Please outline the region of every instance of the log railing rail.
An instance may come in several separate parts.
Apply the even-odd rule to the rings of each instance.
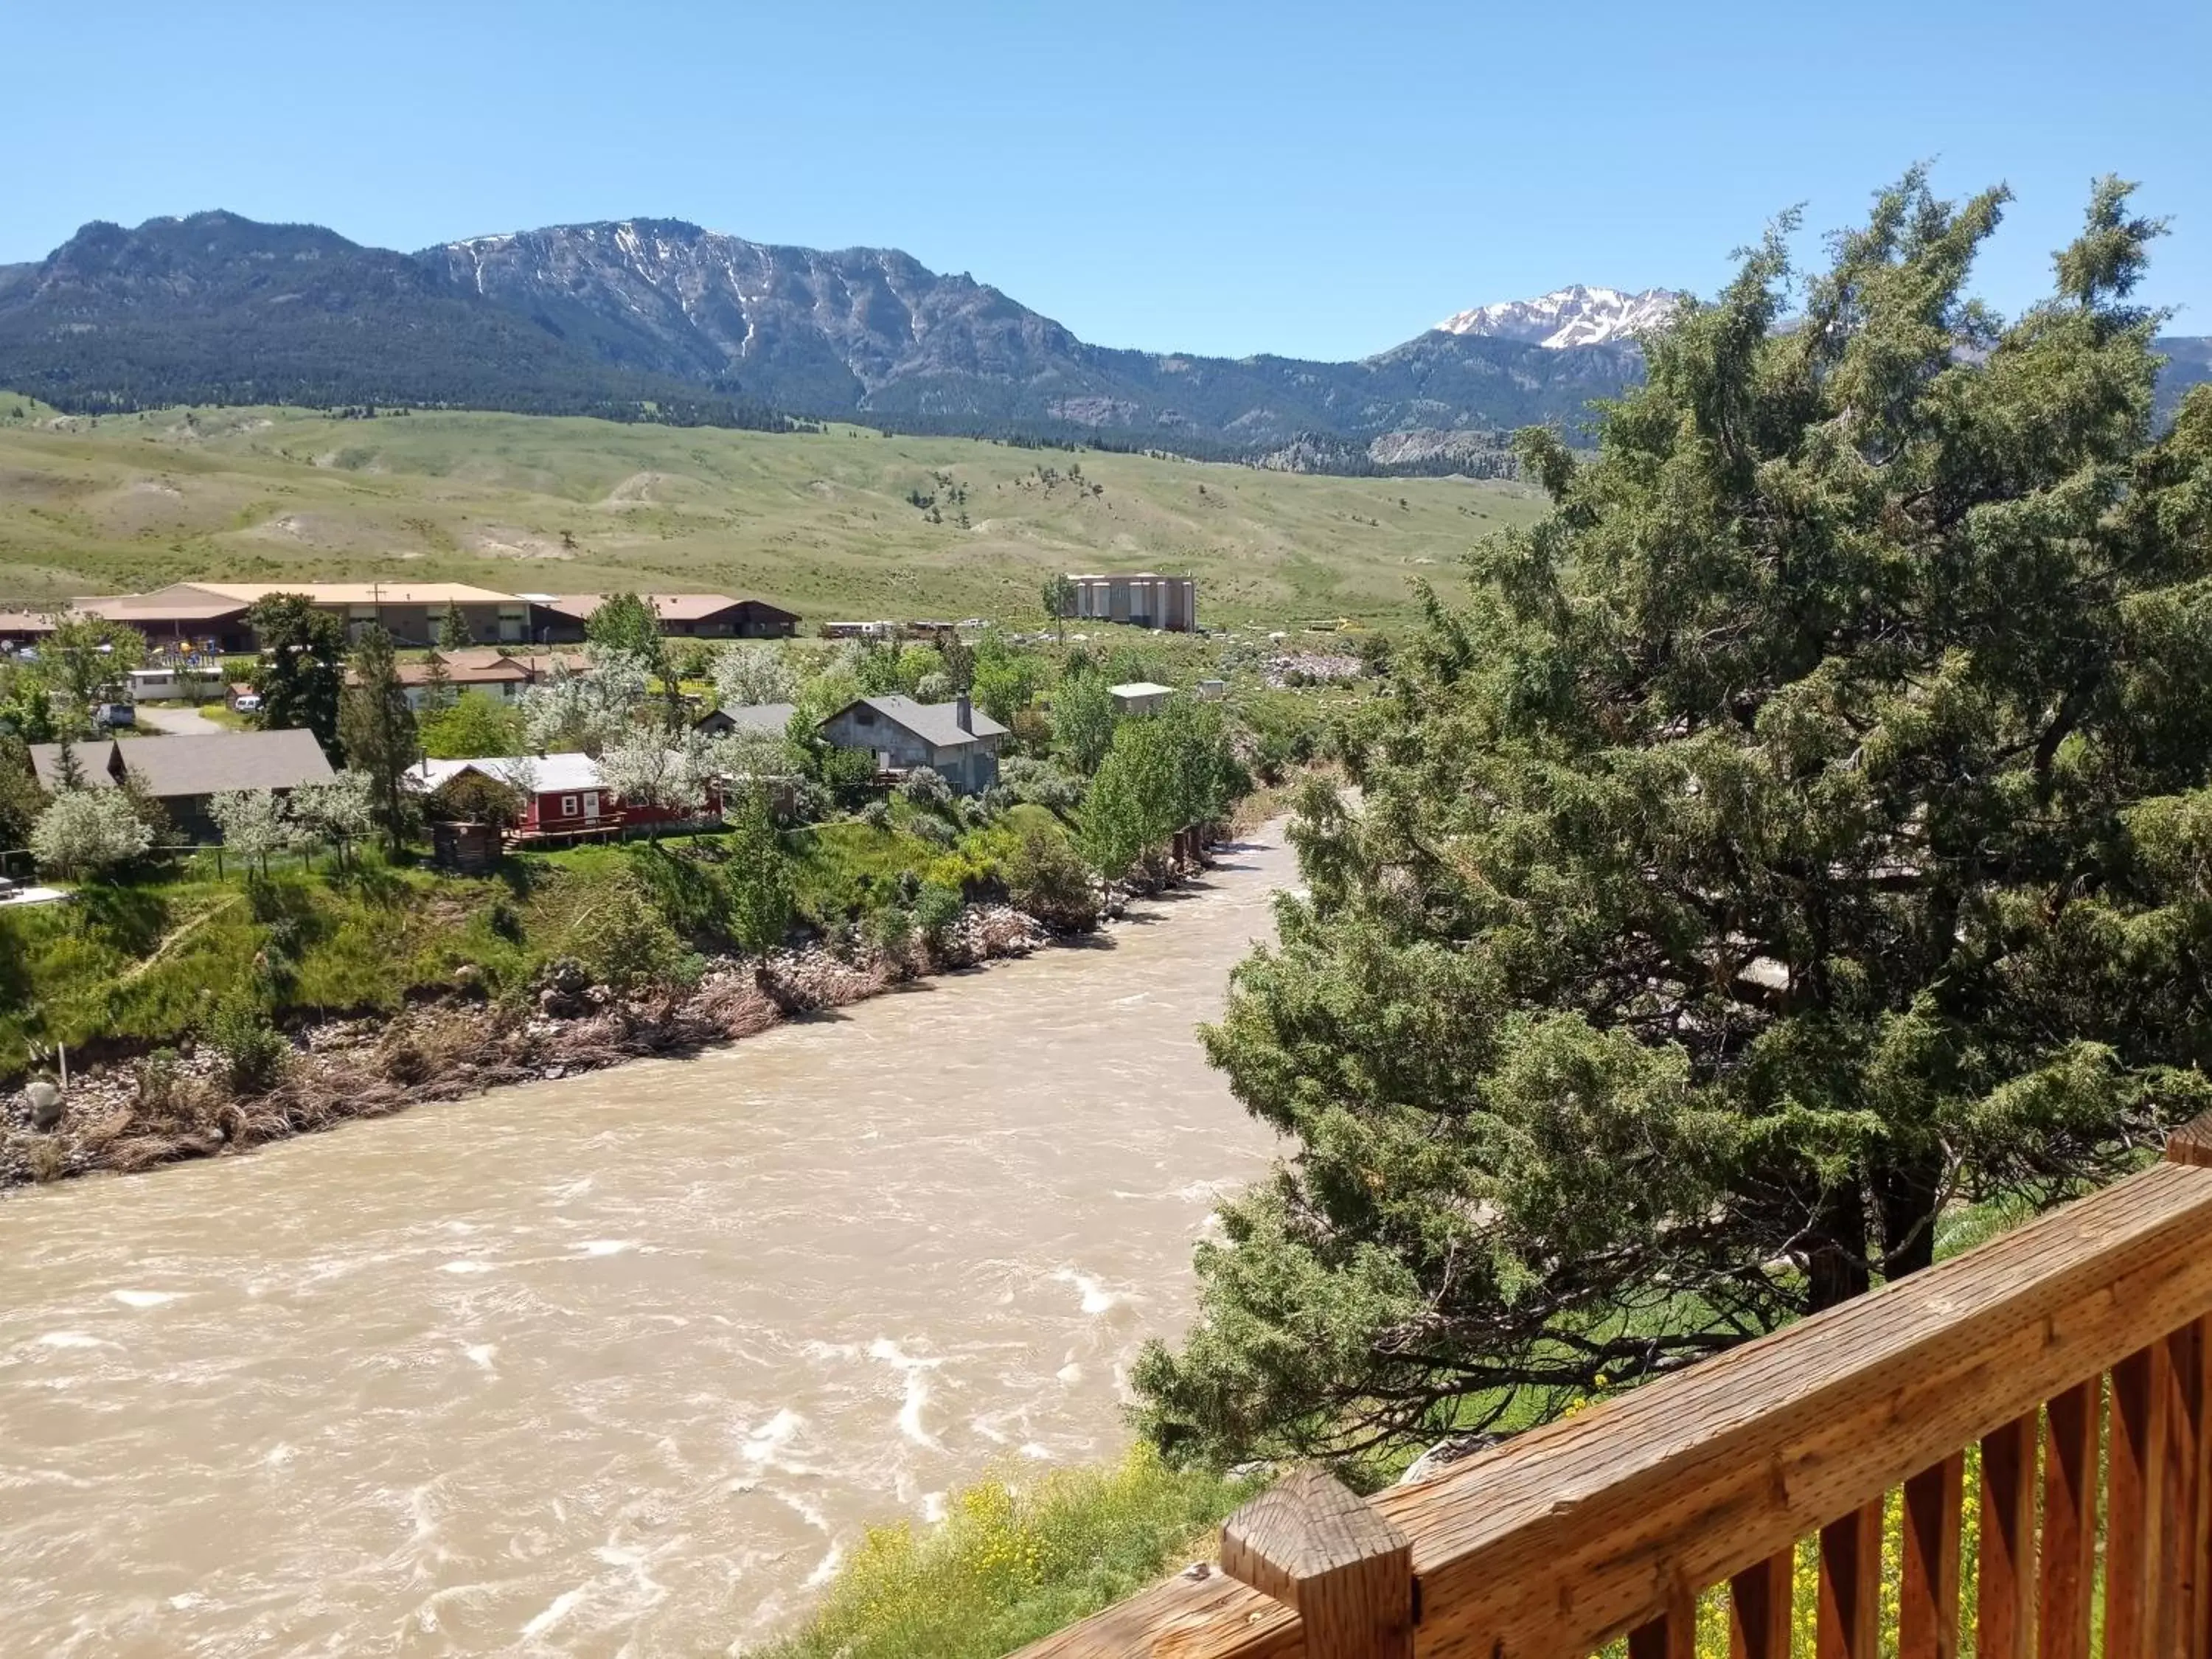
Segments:
[[[1358,1500],[1322,1474],[1300,1471],[1230,1519],[1218,1569],[1196,1568],[1024,1650],[1027,1659],[1583,1659],[1625,1637],[1630,1659],[1693,1659],[1697,1597],[1724,1586],[1733,1659],[1790,1659],[1798,1540],[1817,1539],[1817,1659],[1956,1659],[1964,1627],[1984,1659],[2212,1659],[2212,1116],[2174,1133],[2163,1161],[1980,1247],[1782,1331],[1468,1459],[1438,1479]],[[1881,1628],[1885,1503],[1899,1492],[1902,1542],[1893,1629]],[[1972,1607],[1961,1609],[1962,1520],[1968,1503],[1980,1513]]]

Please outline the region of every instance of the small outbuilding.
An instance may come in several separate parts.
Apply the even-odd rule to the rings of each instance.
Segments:
[[[1173,688],[1151,682],[1133,682],[1114,686],[1109,689],[1117,713],[1125,715],[1151,714],[1163,708],[1173,693]]]

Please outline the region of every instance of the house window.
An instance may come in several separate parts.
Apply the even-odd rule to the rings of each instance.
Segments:
[[[564,795],[561,798],[560,809],[561,815],[565,817],[573,817],[578,816],[578,798],[574,795]]]
[[[864,708],[855,711],[855,723],[863,726],[872,726],[877,723],[874,710]]]

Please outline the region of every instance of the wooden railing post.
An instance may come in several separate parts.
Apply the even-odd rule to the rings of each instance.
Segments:
[[[1304,1659],[1412,1659],[1413,1613],[1410,1543],[1398,1529],[1341,1484],[1317,1468],[1297,1471],[1230,1516],[1222,1531],[1220,1565],[1226,1575],[1296,1609],[1302,1623]]]

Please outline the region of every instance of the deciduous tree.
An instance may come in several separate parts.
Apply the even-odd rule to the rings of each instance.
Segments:
[[[781,652],[769,643],[748,641],[729,646],[714,659],[711,672],[720,707],[726,708],[793,702],[797,696],[797,679]]]
[[[64,789],[40,812],[30,830],[29,848],[40,869],[64,877],[82,877],[126,863],[144,854],[151,844],[151,832],[133,810],[131,801],[119,788]]]
[[[1079,774],[1087,776],[1097,772],[1113,739],[1118,712],[1105,678],[1086,664],[1085,672],[1066,673],[1054,691],[1052,701],[1053,746],[1055,752]]]

